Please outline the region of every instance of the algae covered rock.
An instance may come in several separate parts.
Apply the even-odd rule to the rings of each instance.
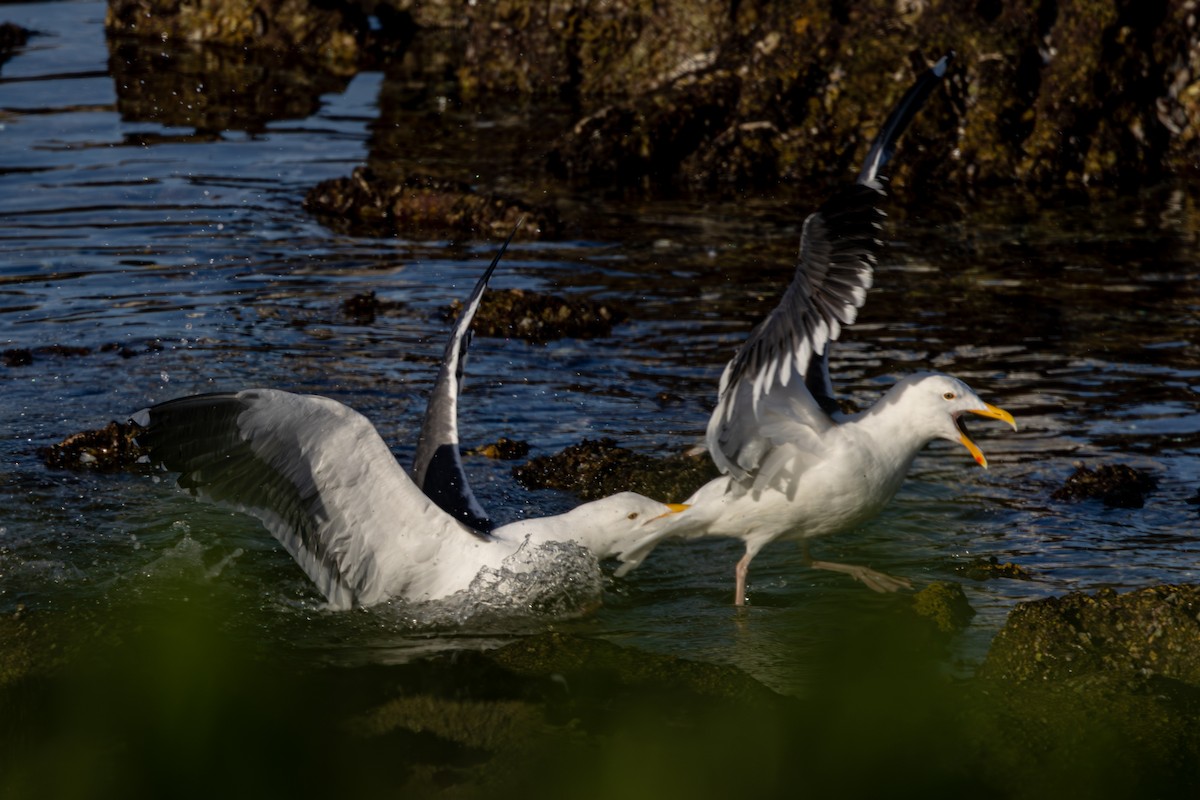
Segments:
[[[552,209],[534,206],[499,194],[478,192],[467,184],[426,175],[403,175],[360,167],[350,177],[325,180],[309,190],[304,202],[305,208],[334,230],[355,235],[380,236],[407,235],[465,237],[506,237],[520,219],[526,219],[514,237],[521,239],[539,238],[557,230],[557,217]]]
[[[960,584],[946,581],[935,581],[916,593],[912,599],[912,609],[918,616],[931,621],[940,633],[947,634],[956,633],[966,628],[976,613],[970,604]]]
[[[617,307],[585,298],[560,296],[518,289],[488,291],[484,296],[473,322],[473,330],[476,335],[503,338],[513,337],[536,343],[543,343],[562,338],[586,339],[608,336],[614,325],[626,317]],[[448,317],[456,317],[461,309],[461,302],[455,301],[450,307]]]
[[[717,476],[717,469],[706,455],[681,454],[658,458],[632,451],[617,445],[614,439],[605,438],[598,440],[585,440],[554,455],[536,458],[512,470],[518,483],[530,489],[551,488],[573,492],[585,500],[599,499],[621,491],[632,491],[667,502],[678,502],[689,496],[698,488]]]
[[[1079,592],[1018,605],[1011,613],[1004,629],[996,636],[980,674],[1018,681],[1052,681],[1085,675],[1110,673],[1131,680],[1157,675],[1200,687],[1200,585],[1161,585],[1119,594],[1107,588],[1091,595]]]

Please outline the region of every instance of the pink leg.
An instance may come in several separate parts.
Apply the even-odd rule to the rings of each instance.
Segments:
[[[822,561],[812,559],[809,552],[807,540],[802,540],[803,557],[806,565],[812,568],[832,571],[846,574],[863,583],[873,590],[880,593],[895,592],[904,589],[912,589],[912,583],[907,578],[890,576],[884,573],[861,566]]]
[[[745,555],[738,561],[735,571],[736,580],[735,597],[735,606],[745,606],[745,596],[746,582],[749,564],[752,558],[752,554],[748,549]]]

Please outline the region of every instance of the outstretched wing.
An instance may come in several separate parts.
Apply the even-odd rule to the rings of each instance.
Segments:
[[[406,582],[418,581],[431,564],[429,545],[449,536],[466,536],[468,530],[434,505],[407,476],[370,422],[359,413],[331,399],[267,389],[255,389],[232,393],[197,395],[169,401],[138,412],[131,420],[144,429],[136,437],[154,462],[181,473],[178,484],[203,499],[222,503],[259,518],[296,560],[334,608],[368,605],[404,591]]]
[[[778,306],[752,331],[745,344],[726,367],[720,381],[718,402],[708,424],[707,439],[710,452],[719,469],[741,480],[758,467],[772,442],[760,432],[768,409],[787,414],[818,432],[833,423],[829,415],[836,409],[828,367],[828,344],[839,337],[842,327],[853,323],[872,283],[883,213],[877,206],[884,197],[880,173],[893,154],[897,140],[944,74],[953,54],[948,54],[917,79],[892,111],[869,150],[856,182],[839,191],[804,221],[796,271]],[[773,394],[780,395],[774,403],[764,403]]]
[[[461,392],[467,352],[471,339],[470,326],[491,276],[524,219],[517,223],[478,282],[455,323],[443,354],[440,370],[428,400],[414,459],[413,472],[415,481],[438,506],[476,531],[488,534],[494,527],[494,523],[483,509],[471,490],[460,454],[457,421],[457,402]]]

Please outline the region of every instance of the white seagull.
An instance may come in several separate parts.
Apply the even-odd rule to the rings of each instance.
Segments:
[[[469,589],[482,571],[506,568],[517,572],[537,569],[539,548],[570,543],[588,549],[597,560],[616,555],[645,533],[647,521],[680,511],[683,506],[664,504],[629,491],[588,503],[562,515],[518,521],[495,528],[472,494],[458,453],[457,402],[472,320],[488,281],[511,239],[510,235],[477,285],[454,326],[422,425],[414,472],[424,491],[405,473],[369,419],[330,398],[265,389],[187,396],[138,411],[131,420],[143,428],[136,437],[154,462],[181,473],[177,483],[202,499],[220,503],[257,517],[294,558],[335,610],[372,605],[395,597],[412,602],[438,601]]]
[[[804,222],[795,274],[779,305],[754,330],[721,376],[718,401],[707,427],[707,446],[722,474],[685,501],[687,509],[658,525],[623,555],[619,576],[636,566],[663,538],[722,536],[745,539],[745,553],[736,566],[735,604],[744,605],[748,564],[765,544],[781,538],[801,541],[808,566],[847,573],[878,591],[894,591],[912,584],[865,567],[813,560],[807,556],[808,539],[853,529],[876,515],[898,491],[917,453],[937,437],[963,444],[982,467],[988,462],[958,422],[967,412],[1016,424],[1011,414],[983,401],[961,380],[942,374],[913,375],[898,382],[869,410],[846,417],[839,413],[828,371],[828,346],[845,326],[853,323],[871,285],[883,213],[875,206],[885,197],[880,172],[893,153],[896,140],[945,73],[951,53],[921,75],[896,106],[873,143],[855,183],[842,189]]]

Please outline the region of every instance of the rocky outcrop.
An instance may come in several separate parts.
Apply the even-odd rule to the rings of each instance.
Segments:
[[[272,51],[297,60],[317,65],[335,74],[348,75],[356,71],[368,27],[367,17],[359,4],[348,2],[311,2],[303,0],[110,0],[104,26],[112,34],[149,38],[162,42],[201,42],[234,48]]]
[[[507,93],[564,99],[576,109],[575,120],[552,150],[555,171],[592,186],[744,186],[845,175],[915,72],[950,49],[957,52],[956,65],[945,85],[907,136],[894,179],[921,185],[1018,183],[1038,186],[1131,185],[1194,172],[1200,156],[1200,37],[1195,2],[1110,0],[894,2],[890,0],[792,0],[782,3],[740,0],[672,0],[665,4],[633,0],[600,4],[580,0],[520,1],[462,4],[447,1],[378,3],[369,8],[345,1],[309,5],[301,0],[111,0],[107,23],[110,32],[171,40],[212,42],[284,52],[344,76],[363,63],[399,64],[416,25],[446,26],[459,44],[435,49],[458,93],[467,102]],[[392,46],[367,48],[368,39]]]

